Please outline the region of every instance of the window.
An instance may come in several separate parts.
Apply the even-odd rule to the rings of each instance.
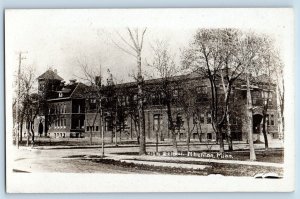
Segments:
[[[153,130],[155,131],[159,131],[161,127],[161,121],[162,123],[161,116],[160,114],[156,114],[154,115],[153,116]]]
[[[212,133],[207,133],[207,139],[210,140],[212,139]]]
[[[90,129],[89,125],[88,127],[87,125],[87,131],[91,130]]]
[[[87,126],[87,131],[94,131],[94,126]]]
[[[81,126],[81,122],[79,118],[78,123],[78,127],[80,130]],[[80,109],[80,104],[79,107]]]
[[[79,104],[78,106],[78,113],[82,112],[81,111],[81,108]],[[80,126],[80,125],[79,124],[79,126]]]
[[[90,103],[95,104],[96,103],[96,99],[90,99]]]
[[[106,117],[105,120],[105,130],[108,131],[112,131],[113,129],[113,122],[111,118],[112,117]]]
[[[64,119],[64,126],[66,129],[66,119]]]
[[[126,99],[126,105],[130,104],[129,103],[129,96],[126,96],[125,101]]]
[[[264,100],[264,104],[268,103],[267,102],[267,101],[271,102],[272,100],[272,95],[273,97],[272,92],[273,91],[262,91],[262,97]]]
[[[271,114],[270,123],[270,125],[274,126],[275,124],[274,116],[275,115]]]
[[[207,124],[211,124],[212,122],[211,113],[207,113]]]
[[[270,125],[269,115],[267,113],[266,118],[267,125]]]
[[[179,93],[178,89],[174,89],[173,92],[173,97],[178,97]]]
[[[96,131],[99,131],[99,126],[96,126]]]
[[[151,96],[152,100],[152,104],[155,105],[159,105],[160,103],[160,98],[159,94],[152,94]]]
[[[202,112],[200,115],[200,123],[204,123],[205,117],[205,116]]]
[[[200,86],[199,87],[198,86],[196,90],[198,94],[207,94],[207,86]]]
[[[181,114],[177,114],[176,123],[177,128],[180,129],[182,126],[183,128],[184,122],[182,118],[182,115]]]
[[[89,107],[91,110],[95,110],[96,108],[96,99],[90,99],[90,102]]]

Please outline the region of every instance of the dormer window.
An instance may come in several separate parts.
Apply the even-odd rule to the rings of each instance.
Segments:
[[[59,92],[59,97],[63,97],[63,93],[61,92]]]
[[[94,103],[96,103],[96,99],[90,99],[90,103],[96,104]]]

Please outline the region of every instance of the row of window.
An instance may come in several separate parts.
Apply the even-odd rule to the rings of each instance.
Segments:
[[[49,108],[48,110],[49,114],[53,114],[64,113],[68,112],[65,110],[67,109],[65,104],[59,105],[61,104],[54,106],[54,108]]]
[[[207,124],[211,124],[212,122],[212,120],[211,113],[207,112],[209,113],[206,113],[206,115],[203,113],[202,112],[199,116],[199,122],[201,123],[205,123],[205,115],[206,117],[206,122]],[[197,118],[194,122],[196,123],[197,122]]]
[[[262,91],[261,93],[261,97],[264,99],[269,99],[267,98],[272,99],[272,91]]]
[[[266,117],[266,119],[267,125],[274,126],[275,124],[275,118],[274,114],[269,114],[271,115],[267,114]]]
[[[261,95],[261,99],[260,96],[253,96],[253,104],[258,104],[256,103],[262,102],[266,104],[267,99],[271,105],[272,99],[272,92],[264,91],[262,91],[260,95]],[[153,105],[157,105],[161,104],[164,97],[164,93],[154,93],[149,96],[147,100],[145,98],[144,102],[148,101],[148,103]],[[198,86],[196,89],[197,94],[201,94],[201,97],[196,99],[197,102],[207,101],[207,96],[209,88],[209,87],[205,85],[203,86]],[[135,101],[138,99],[137,94],[132,95],[134,96],[125,96],[127,95],[118,96],[117,103],[118,101],[118,105],[124,105],[122,106],[129,105],[129,104],[131,100]],[[177,98],[183,95],[182,90],[183,89],[174,89],[172,93],[174,98]],[[90,102],[90,107],[91,109],[95,108],[96,99],[91,99]],[[220,87],[222,86],[221,84]]]
[[[86,126],[86,130],[87,132],[92,131],[99,131],[99,126]]]
[[[59,118],[61,119],[56,119],[54,122],[54,129],[59,128],[66,128],[66,119],[64,118]]]
[[[66,134],[64,133],[54,133],[54,136],[55,138],[60,137],[65,138]]]

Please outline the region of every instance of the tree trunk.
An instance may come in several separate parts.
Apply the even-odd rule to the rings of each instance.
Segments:
[[[263,114],[263,130],[262,130],[264,138],[265,148],[266,149],[268,149],[269,145],[268,144],[268,140],[266,128],[266,116],[267,115]]]
[[[138,108],[139,126],[139,130],[140,140],[139,155],[145,155],[146,153],[146,145],[145,128],[145,119],[143,107],[143,95],[142,82],[143,84],[142,76],[139,76],[138,79],[138,99],[139,97],[138,104]],[[138,64],[141,64],[141,62],[139,59]]]
[[[112,144],[113,142],[114,135],[112,130],[111,135],[110,143]]]
[[[92,130],[90,125],[90,145],[92,145]]]
[[[202,135],[202,128],[201,128],[201,124],[199,123],[199,124],[197,124],[197,134],[198,134],[198,138],[200,143],[202,143],[202,138],[201,135]],[[199,125],[199,128],[198,128],[198,125]],[[199,132],[200,129],[200,132]],[[200,122],[200,121],[199,121]]]
[[[218,126],[218,135],[220,148],[219,152],[222,153],[224,153],[224,143],[223,138],[222,127],[220,126]]]
[[[133,140],[133,131],[132,133],[133,129],[132,120],[132,114],[130,117],[130,139]]]
[[[23,121],[21,121],[20,125],[19,138],[19,143],[23,142],[22,141],[23,135],[22,137],[23,132],[22,134],[23,130]]]
[[[255,161],[256,160],[256,156],[254,147],[253,138],[253,114],[252,100],[250,90],[249,74],[247,74],[247,109],[248,127],[248,138],[250,154],[250,159],[251,161]]]
[[[35,135],[33,127],[34,125],[34,121],[32,121],[31,124],[31,129],[32,141],[32,145],[34,145],[35,139]]]
[[[190,149],[190,126],[189,121],[190,123],[190,119],[191,118],[187,117],[187,135],[186,139],[187,145],[187,150],[189,153]]]
[[[26,125],[27,129],[26,127],[27,131],[27,137],[26,146],[28,147],[29,146],[30,138],[30,133],[31,135],[30,130],[30,122],[27,122],[27,127]]]
[[[44,131],[45,137],[47,137],[48,129],[48,117],[49,116],[45,115],[45,122],[44,129],[45,133]]]
[[[174,153],[178,153],[178,149],[177,145],[176,136],[175,127],[173,123],[173,119],[172,117],[170,101],[168,101],[167,104],[167,112],[169,124],[169,129],[171,130],[172,142],[173,149]]]
[[[117,136],[118,138],[117,133],[117,127],[112,128],[114,129],[115,142],[115,146],[118,146],[118,143]]]
[[[159,135],[158,137],[158,131],[156,131],[156,153],[158,153],[158,141],[159,137],[158,139]]]
[[[171,129],[172,136],[172,140],[173,152],[177,154],[178,152],[178,148],[177,144],[176,137],[175,129],[173,129],[172,131]]]
[[[226,115],[227,119],[226,118],[227,122],[227,135],[228,149],[229,151],[233,151],[232,137],[231,132],[230,116],[227,110],[227,117]],[[228,107],[227,105],[227,109],[228,111]]]
[[[114,141],[114,126],[111,131],[111,140],[110,141],[112,145]]]

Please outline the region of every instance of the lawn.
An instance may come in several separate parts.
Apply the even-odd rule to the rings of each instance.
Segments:
[[[206,176],[214,174],[220,174],[226,176],[254,176],[260,173],[276,173],[280,176],[284,175],[283,174],[283,169],[279,168],[260,166],[239,165],[235,164],[228,164],[216,163],[202,162],[197,164],[206,165],[210,165],[213,167],[200,170],[188,169],[178,168],[164,167],[144,165],[131,163],[127,163],[114,160],[110,159],[95,159],[90,159],[85,161],[90,161],[101,164],[108,164],[108,165],[121,167],[132,172],[140,173],[147,172],[154,172],[160,174],[188,175],[197,175]],[[180,162],[188,164],[192,162],[187,161],[185,162]],[[192,163],[195,164],[195,162]]]

